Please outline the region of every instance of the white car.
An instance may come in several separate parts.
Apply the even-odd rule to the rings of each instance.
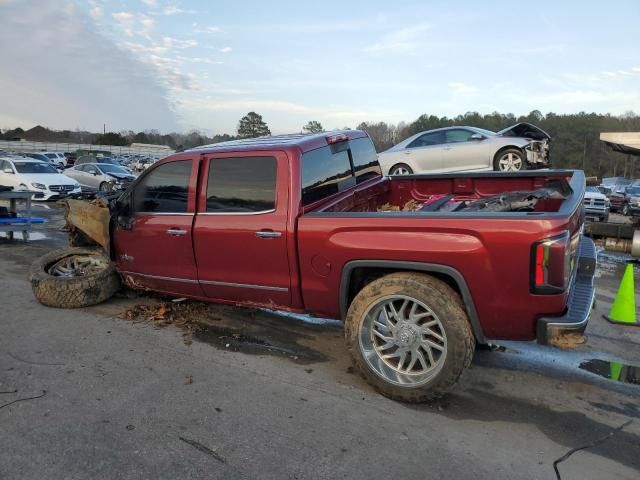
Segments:
[[[59,152],[38,152],[49,158],[51,162],[55,164],[57,167],[61,168],[65,168],[67,165],[67,160],[63,153]]]
[[[0,157],[0,185],[12,187],[17,191],[24,190],[35,192],[34,199],[39,200],[50,200],[63,198],[73,193],[81,193],[81,188],[78,182],[62,174],[58,173],[54,167],[49,164],[38,160],[19,157]]]
[[[418,173],[438,173],[474,170],[518,171],[527,168],[540,168],[549,166],[548,146],[551,137],[538,127],[527,123],[520,123],[496,133],[476,127],[450,127],[421,132],[377,155],[384,174],[395,175]]]

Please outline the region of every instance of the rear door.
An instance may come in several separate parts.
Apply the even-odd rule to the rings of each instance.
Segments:
[[[445,145],[445,136],[444,131],[436,131],[423,134],[408,145],[403,152],[408,164],[413,168],[415,173],[419,173],[435,171],[440,171],[444,166],[443,154]]]
[[[197,161],[189,157],[178,157],[151,170],[140,179],[131,192],[128,200],[130,211],[130,226],[117,225],[113,235],[118,270],[139,286],[178,295],[203,296],[197,278],[197,272],[192,244],[193,238],[192,228],[195,212],[195,188],[197,173]]]
[[[194,246],[198,267],[198,277],[203,290],[208,297],[221,300],[270,306],[288,306],[291,300],[289,264],[287,246],[287,218],[289,195],[289,177],[288,158],[284,152],[240,152],[242,153],[213,154],[205,159],[202,177],[204,181],[199,197],[194,233]]]

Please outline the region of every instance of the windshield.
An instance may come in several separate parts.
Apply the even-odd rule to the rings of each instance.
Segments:
[[[634,188],[629,188],[627,189],[627,193],[631,195],[640,195],[640,187],[632,187]]]
[[[48,164],[39,162],[14,162],[15,167],[18,173],[23,173],[28,174],[32,173],[39,174],[56,174],[57,172],[53,167]]]
[[[589,192],[597,193],[601,193],[598,189],[597,187],[590,186],[586,188],[586,191]]]
[[[480,128],[474,127],[474,130],[478,132],[487,136],[495,136],[496,134],[495,132]]]
[[[102,164],[98,167],[105,173],[113,173],[128,174],[128,173],[125,169],[121,167],[116,165],[106,164]]]

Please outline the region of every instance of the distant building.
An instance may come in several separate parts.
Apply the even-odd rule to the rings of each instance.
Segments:
[[[173,152],[173,151],[169,146],[152,144],[138,143],[133,143],[129,146],[132,148],[138,148],[156,152],[159,154],[169,154]]]

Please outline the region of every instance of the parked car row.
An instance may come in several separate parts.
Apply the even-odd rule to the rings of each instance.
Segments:
[[[109,157],[96,157],[88,156],[79,158],[77,164],[63,170],[59,166],[59,161],[44,154],[29,154],[37,156],[25,156],[6,154],[0,156],[0,185],[14,188],[14,190],[26,190],[34,192],[34,200],[54,200],[81,193],[83,189],[91,191],[95,190],[110,191],[124,189],[136,176]]]

